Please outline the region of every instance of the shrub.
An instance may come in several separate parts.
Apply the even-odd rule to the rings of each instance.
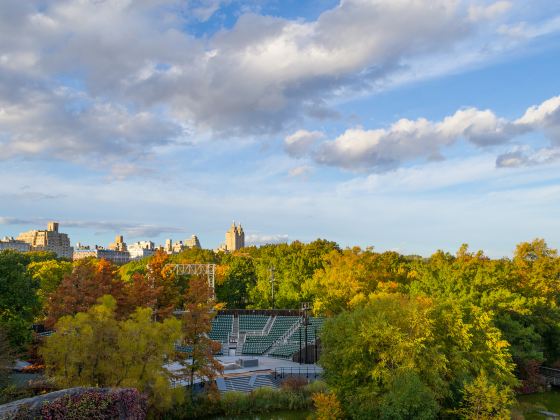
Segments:
[[[55,400],[44,404],[40,410],[41,417],[46,420],[54,420],[73,419],[77,420],[106,419],[113,419],[118,418],[122,419],[137,420],[146,419],[147,403],[146,397],[141,394],[136,390],[132,389],[125,389],[107,392],[102,390],[96,391],[89,391],[76,395],[66,395]]]
[[[340,403],[334,394],[330,393],[321,392],[319,393],[315,393],[312,397],[316,411],[315,414],[315,420],[336,420],[344,418],[343,412]]]
[[[225,393],[221,398],[220,403],[223,410],[224,414],[229,415],[237,415],[251,412],[250,408],[251,406],[248,396],[241,392],[237,392],[233,391]]]
[[[298,391],[305,387],[308,383],[308,381],[306,378],[298,376],[290,376],[288,377],[282,381],[281,385],[282,389],[285,389],[291,391]]]

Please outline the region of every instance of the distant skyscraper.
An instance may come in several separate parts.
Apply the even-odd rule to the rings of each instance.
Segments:
[[[110,244],[108,248],[110,249],[108,250],[120,251],[124,252],[127,251],[127,247],[126,243],[125,243],[122,235],[117,235],[115,239],[115,242]]]
[[[231,252],[245,247],[245,238],[244,231],[240,223],[237,227],[234,221],[232,225],[225,235],[225,250]]]
[[[192,235],[191,238],[186,240],[185,242],[185,246],[188,248],[201,248],[200,242],[197,236],[196,235]]]
[[[30,245],[30,251],[52,251],[56,253],[58,257],[68,258],[72,259],[73,255],[73,249],[70,245],[70,241],[67,234],[58,232],[59,226],[58,222],[49,222],[47,230],[33,230],[22,233],[17,237],[17,241],[22,241]]]

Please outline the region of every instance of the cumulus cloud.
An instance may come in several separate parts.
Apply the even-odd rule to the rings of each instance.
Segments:
[[[273,235],[265,234],[249,234],[246,238],[246,245],[253,245],[257,246],[261,245],[272,244],[287,243],[289,239],[289,236],[285,234],[271,234]]]
[[[471,20],[477,21],[483,19],[493,19],[509,10],[512,6],[511,1],[498,1],[488,5],[474,4],[469,7],[469,16]]]
[[[307,178],[307,176],[313,171],[312,167],[305,165],[301,166],[298,166],[290,169],[288,173],[290,177],[298,178]]]
[[[382,171],[396,168],[405,162],[417,159],[440,159],[445,149],[462,139],[478,147],[485,147],[505,144],[521,134],[537,131],[543,131],[551,141],[551,147],[539,151],[531,157],[518,151],[500,156],[496,162],[499,167],[541,163],[556,159],[560,145],[560,96],[548,99],[539,105],[528,108],[522,117],[513,121],[498,117],[490,110],[479,110],[475,108],[462,109],[436,122],[421,118],[416,120],[400,119],[387,128],[370,129],[356,128],[349,129],[333,140],[325,141],[312,150],[308,149],[307,155],[318,163],[353,170]],[[296,139],[301,130],[293,135]]]
[[[286,137],[284,141],[284,149],[290,156],[295,157],[302,157],[308,154],[317,142],[325,137],[325,134],[319,131],[298,130],[294,133]]]
[[[475,39],[480,29],[508,11],[508,1],[483,1],[431,0],[428,8],[425,0],[345,0],[310,21],[242,13],[232,27],[200,38],[188,33],[188,22],[194,17],[201,20],[209,19],[227,0],[123,0],[119,1],[73,0],[44,1],[28,0],[3,0],[0,5],[0,151],[4,157],[54,157],[73,161],[83,159],[107,160],[107,164],[144,158],[160,146],[176,141],[187,133],[225,137],[284,133],[287,128],[307,118],[321,119],[338,117],[331,102],[346,92],[375,89],[392,79],[403,80],[402,71],[415,77],[415,61],[451,53],[454,61],[462,43]],[[292,155],[300,155],[309,143],[302,140],[285,146]],[[489,50],[487,41],[481,49]]]
[[[432,0],[428,8],[424,0],[345,0],[335,7],[325,11],[314,21],[293,20],[250,13],[242,14],[232,28],[222,30],[206,38],[196,38],[185,31],[185,21],[194,15],[203,20],[212,15],[224,1],[217,0],[185,2],[177,0],[125,0],[121,1],[61,0],[54,2],[38,2],[31,0],[5,0],[0,5],[0,71],[15,71],[21,79],[14,85],[4,73],[0,76],[3,98],[15,107],[23,107],[26,95],[18,88],[44,86],[53,91],[62,86],[76,86],[89,97],[106,103],[119,113],[128,112],[135,126],[137,118],[158,119],[156,109],[166,109],[174,120],[198,129],[233,135],[276,132],[303,115],[315,118],[330,118],[337,115],[327,101],[345,89],[372,87],[406,67],[411,67],[414,59],[450,50],[476,32],[478,23],[473,20],[473,14],[490,18],[506,9],[506,1],[488,2],[474,9],[467,7],[471,3],[452,0]],[[107,132],[102,128],[94,137],[105,139],[90,142],[92,146],[113,142],[119,147],[130,139],[121,133]],[[7,148],[10,153],[35,154],[47,148],[30,140],[23,140]],[[35,121],[35,126],[45,125],[43,131],[54,130],[49,121],[64,123],[66,109],[60,101],[56,107],[59,113]],[[164,143],[175,128],[169,121],[161,121],[164,131],[160,137]],[[67,138],[62,144],[69,143],[72,154],[75,141]]]

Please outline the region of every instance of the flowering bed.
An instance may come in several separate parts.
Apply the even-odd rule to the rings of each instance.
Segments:
[[[146,418],[147,400],[145,396],[134,389],[87,389],[82,392],[68,395],[64,395],[50,401],[45,401],[39,406],[22,405],[11,419],[41,418],[48,420],[54,420],[73,419],[80,420],[105,419],[142,420]]]

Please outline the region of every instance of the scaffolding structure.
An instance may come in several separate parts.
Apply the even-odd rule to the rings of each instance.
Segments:
[[[207,276],[209,286],[211,287],[213,293],[214,293],[216,264],[168,264],[164,267],[172,270],[178,275],[203,275]]]

